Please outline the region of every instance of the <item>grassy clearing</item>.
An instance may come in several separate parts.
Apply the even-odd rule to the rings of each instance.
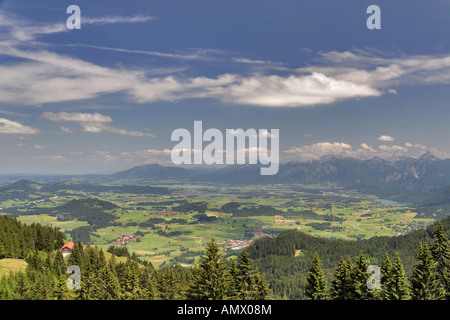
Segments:
[[[10,274],[10,272],[23,271],[26,269],[28,264],[24,260],[18,259],[12,259],[7,258],[3,259],[0,259],[0,277],[6,276]]]

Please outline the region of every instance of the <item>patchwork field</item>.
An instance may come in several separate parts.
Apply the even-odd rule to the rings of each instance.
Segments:
[[[143,194],[112,192],[86,192],[67,189],[44,193],[39,191],[28,199],[8,199],[0,204],[2,214],[14,215],[26,224],[37,223],[54,226],[65,232],[69,239],[80,240],[94,244],[106,250],[112,245],[126,246],[139,257],[151,261],[156,267],[171,264],[190,265],[203,253],[204,246],[213,236],[222,247],[225,254],[231,257],[258,237],[274,236],[285,230],[297,230],[320,237],[342,239],[354,239],[378,236],[394,236],[427,226],[434,219],[417,219],[413,207],[399,206],[394,203],[382,204],[373,196],[350,191],[317,189],[303,189],[300,185],[287,188],[278,186],[266,187],[255,186],[243,188],[235,187],[190,186],[186,188],[179,186],[171,188],[169,194]],[[84,209],[73,199],[97,199],[102,201]],[[108,217],[108,221],[96,221],[97,217]],[[82,210],[87,210],[91,216],[84,216]]]

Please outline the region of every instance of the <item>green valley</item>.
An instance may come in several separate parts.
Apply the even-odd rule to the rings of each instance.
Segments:
[[[298,230],[306,234],[323,238],[353,240],[384,236],[395,236],[408,233],[414,230],[424,228],[435,220],[430,217],[418,217],[415,206],[399,206],[394,202],[385,203],[374,196],[355,191],[336,188],[269,185],[240,186],[180,185],[157,187],[127,185],[123,186],[68,184],[61,183],[39,184],[29,181],[20,181],[4,188],[0,214],[16,217],[27,224],[38,223],[58,228],[65,233],[68,238],[105,249],[111,246],[125,246],[141,259],[149,260],[155,267],[178,264],[185,266],[193,264],[203,253],[205,244],[213,237],[223,249],[226,256],[237,256],[239,250],[251,244],[255,239],[277,236],[281,231]],[[6,191],[11,197],[6,200]]]

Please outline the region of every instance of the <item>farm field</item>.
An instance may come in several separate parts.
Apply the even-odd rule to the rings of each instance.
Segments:
[[[38,191],[27,199],[9,199],[0,203],[0,214],[13,215],[26,224],[37,223],[57,227],[66,233],[68,239],[79,240],[93,244],[106,250],[112,245],[119,246],[126,246],[140,258],[148,260],[156,267],[172,264],[191,265],[203,254],[204,246],[213,236],[222,247],[226,256],[234,256],[243,248],[259,237],[274,236],[285,230],[296,230],[316,236],[334,239],[360,239],[378,236],[395,236],[428,226],[434,219],[417,219],[413,207],[389,205],[378,202],[373,196],[350,191],[321,189],[305,190],[298,186],[283,188],[278,186],[266,187],[255,186],[251,187],[195,186],[188,187],[174,186],[168,194],[140,194],[113,192],[82,192],[68,189],[45,193]],[[113,218],[107,222],[93,220],[80,216],[78,218],[70,217],[70,208],[67,204],[79,199],[99,199],[105,203],[92,205],[99,211],[92,211],[90,215],[106,215]],[[69,212],[59,211],[56,215],[51,209],[62,207]]]

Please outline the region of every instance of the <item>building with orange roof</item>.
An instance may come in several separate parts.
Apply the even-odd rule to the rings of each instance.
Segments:
[[[74,246],[76,244],[72,241],[69,241],[61,247],[60,251],[63,257],[64,258],[71,254]]]

